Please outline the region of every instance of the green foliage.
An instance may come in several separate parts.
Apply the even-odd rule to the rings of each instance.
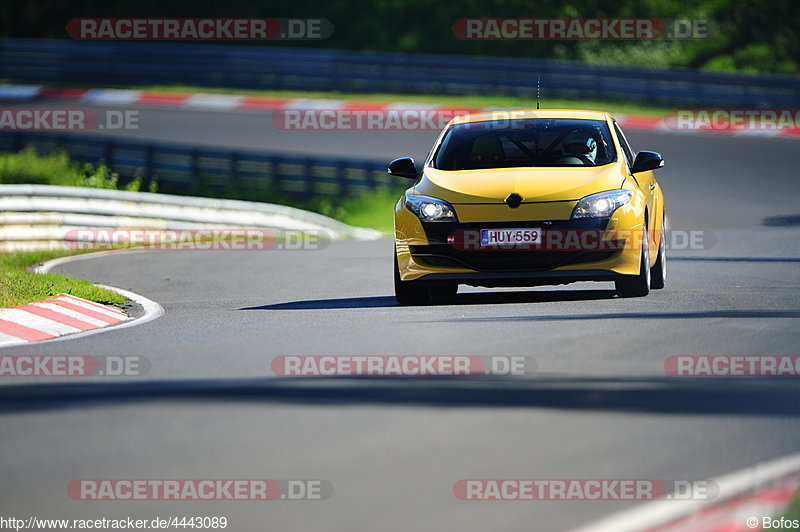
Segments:
[[[35,150],[27,149],[16,153],[0,153],[0,184],[37,184],[85,187],[107,189],[119,189],[131,191],[140,191],[142,184],[142,177],[138,176],[122,185],[119,174],[111,172],[105,165],[80,164],[72,161],[65,152],[59,152],[43,155],[38,154]],[[153,192],[157,191],[157,181],[152,179],[148,191]]]
[[[317,200],[305,205],[305,207],[353,226],[370,228],[378,230],[387,235],[393,232],[393,220],[394,206],[403,192],[399,189],[377,189],[377,190],[362,194],[358,196],[341,200],[327,199]]]
[[[731,70],[752,70],[791,73],[800,73],[800,40],[795,36],[800,23],[800,13],[795,0],[586,0],[544,0],[534,3],[527,0],[463,0],[459,2],[443,2],[435,0],[376,0],[367,4],[344,0],[332,0],[322,3],[315,0],[296,0],[292,2],[231,0],[225,4],[225,17],[325,17],[334,24],[335,30],[331,38],[322,43],[290,42],[247,43],[256,46],[315,47],[430,53],[443,53],[575,60],[633,65],[669,65]],[[451,30],[454,20],[468,18],[516,17],[521,18],[633,18],[704,19],[711,21],[714,30],[708,39],[676,41],[464,41],[456,38]],[[0,3],[0,32],[3,36],[66,39],[64,21],[75,17],[77,13],[91,13],[93,17],[130,17],[132,12],[141,17],[185,17],[188,12],[194,17],[221,17],[219,3],[211,0],[176,0],[165,4],[159,0],[120,0],[114,3],[95,0],[76,0],[66,3],[51,3],[36,1]]]

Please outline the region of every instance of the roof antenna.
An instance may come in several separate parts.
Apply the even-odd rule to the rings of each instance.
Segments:
[[[537,75],[537,110],[541,109],[540,108],[540,75]]]

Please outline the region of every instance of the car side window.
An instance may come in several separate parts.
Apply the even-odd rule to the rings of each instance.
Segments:
[[[617,137],[619,138],[620,144],[626,157],[629,166],[632,166],[634,162],[633,152],[624,135],[616,122],[614,122],[614,126]]]

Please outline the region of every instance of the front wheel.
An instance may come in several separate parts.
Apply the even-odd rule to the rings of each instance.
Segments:
[[[425,305],[430,302],[431,294],[430,287],[426,284],[413,281],[403,281],[400,276],[396,254],[394,260],[394,284],[395,296],[398,302],[402,305]]]
[[[651,269],[649,265],[649,246],[647,230],[645,225],[642,238],[642,248],[640,262],[640,272],[636,275],[627,275],[615,281],[616,292],[619,297],[642,297],[649,294],[651,279],[650,277]]]
[[[666,261],[666,235],[663,222],[662,221],[661,237],[657,259],[651,270],[651,274],[650,289],[663,289],[665,286],[667,272]]]

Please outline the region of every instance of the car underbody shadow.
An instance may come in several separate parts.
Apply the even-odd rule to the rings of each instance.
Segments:
[[[426,306],[464,305],[559,302],[568,301],[581,301],[611,299],[615,296],[615,290],[556,290],[493,291],[460,293],[453,297],[434,297],[431,304]],[[371,297],[339,298],[329,299],[305,300],[241,308],[238,310],[319,310],[373,308],[400,307],[394,296],[375,296]]]

